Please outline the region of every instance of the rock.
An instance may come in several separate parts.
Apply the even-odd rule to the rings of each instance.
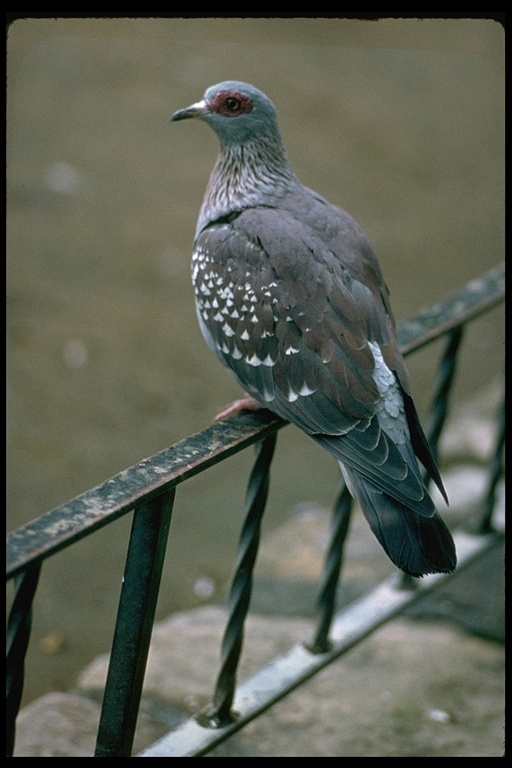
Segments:
[[[60,692],[52,692],[36,700],[21,710],[17,719],[15,757],[55,757],[66,756],[89,757],[93,755],[100,712],[99,705],[84,697]]]

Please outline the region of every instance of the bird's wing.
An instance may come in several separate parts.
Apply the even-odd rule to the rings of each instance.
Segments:
[[[423,514],[433,514],[433,505],[421,503],[427,498],[411,446],[398,377],[384,404],[375,373],[376,363],[370,342],[377,344],[384,361],[397,359],[402,366],[394,334],[393,320],[383,299],[384,289],[378,280],[378,265],[372,279],[370,257],[364,253],[367,274],[376,284],[370,288],[350,271],[344,258],[327,247],[324,240],[306,221],[299,220],[294,214],[281,209],[253,208],[209,227],[199,234],[194,249],[194,280],[199,319],[209,345],[234,374],[244,389],[272,410],[302,428],[338,458],[384,492],[406,504],[420,505]]]

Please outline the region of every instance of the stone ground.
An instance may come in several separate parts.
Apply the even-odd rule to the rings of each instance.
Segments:
[[[210,756],[373,756],[482,757],[501,756],[504,748],[504,713],[503,646],[485,639],[471,636],[447,624],[428,625],[401,618],[388,625],[273,708],[215,750]],[[153,653],[148,674],[152,682],[144,700],[135,745],[136,751],[151,743],[199,706],[207,703],[216,648],[212,640],[219,637],[225,616],[223,610],[210,607],[176,615],[158,628],[159,649]],[[17,756],[92,756],[100,705],[79,689],[73,693],[50,693],[27,707],[19,716]],[[312,623],[302,619],[283,619],[255,616],[248,621],[247,651],[252,663],[309,636]],[[193,658],[183,652],[193,642],[195,652]],[[99,671],[92,669],[84,675],[88,682]],[[165,695],[166,682],[174,695]]]

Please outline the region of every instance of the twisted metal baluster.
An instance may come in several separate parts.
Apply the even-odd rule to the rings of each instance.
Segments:
[[[236,569],[231,589],[229,607],[229,617],[222,644],[222,663],[216,686],[212,704],[195,717],[202,726],[220,727],[233,721],[235,715],[231,711],[235,690],[237,669],[243,642],[245,619],[248,611],[252,589],[252,575],[258,549],[261,524],[269,489],[270,467],[278,434],[274,433],[257,444],[257,457],[249,481],[246,498],[246,516],[240,538]]]
[[[436,463],[438,459],[438,450],[440,437],[447,417],[449,400],[457,365],[457,356],[463,333],[463,326],[458,326],[448,334],[448,339],[439,369],[438,379],[430,410],[430,417],[428,431],[428,439]],[[429,477],[424,480],[428,486],[432,479]]]
[[[503,399],[497,419],[497,434],[494,454],[489,464],[489,469],[488,482],[484,497],[483,509],[481,518],[478,529],[480,533],[490,533],[492,529],[492,518],[495,506],[497,485],[504,473],[503,460],[503,454],[505,438],[505,402]]]
[[[338,582],[342,565],[344,544],[348,533],[352,507],[352,496],[343,480],[333,512],[332,529],[330,546],[325,561],[323,579],[318,600],[318,606],[320,613],[320,618],[316,634],[313,640],[307,645],[308,649],[314,653],[326,653],[330,648],[328,637],[335,609]]]
[[[12,756],[15,742],[15,724],[20,704],[23,689],[24,675],[24,664],[31,631],[33,598],[37,587],[41,568],[41,560],[29,567],[19,575],[15,577],[15,586],[16,592],[10,613],[7,628],[6,685],[6,756]]]

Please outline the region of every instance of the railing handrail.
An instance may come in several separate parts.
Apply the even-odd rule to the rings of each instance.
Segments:
[[[267,411],[240,413],[216,423],[119,473],[103,483],[14,530],[7,537],[6,579],[11,579],[32,564],[48,557],[115,520],[142,504],[170,490],[185,480],[257,442],[284,426],[286,422]],[[405,354],[409,354],[495,306],[503,301],[505,290],[504,264],[501,264],[439,303],[418,313],[398,326],[397,333],[401,350]]]

